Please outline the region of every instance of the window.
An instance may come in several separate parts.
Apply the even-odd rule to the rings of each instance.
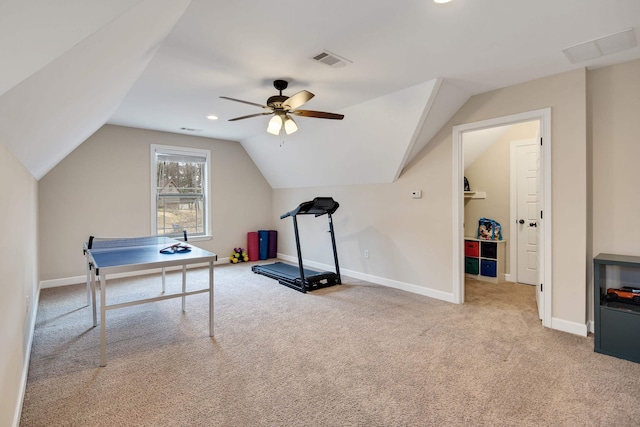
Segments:
[[[203,236],[208,234],[208,218],[209,214],[208,201],[209,165],[210,151],[197,149],[156,145],[151,145],[151,174],[152,234],[162,235],[169,234],[182,234],[184,230],[191,236]]]

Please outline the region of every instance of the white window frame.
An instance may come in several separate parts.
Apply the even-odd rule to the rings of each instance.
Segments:
[[[204,171],[203,188],[204,199],[203,204],[203,210],[204,222],[203,220],[204,231],[204,235],[188,235],[189,241],[207,240],[211,240],[211,214],[210,191],[210,159],[211,157],[210,150],[187,147],[160,145],[158,144],[150,144],[150,201],[151,235],[156,235],[158,229],[157,218],[157,199],[156,195],[157,187],[157,169],[156,154],[159,153],[171,155],[204,156],[206,159]]]

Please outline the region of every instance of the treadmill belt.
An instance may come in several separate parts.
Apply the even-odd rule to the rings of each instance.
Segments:
[[[270,275],[280,277],[284,277],[292,279],[299,278],[299,267],[297,266],[280,262],[275,262],[277,263],[255,266],[255,269],[265,273],[270,273]],[[319,274],[319,272],[314,270],[310,270],[305,268],[304,271],[305,278]]]

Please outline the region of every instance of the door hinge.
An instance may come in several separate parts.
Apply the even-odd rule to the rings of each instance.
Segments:
[[[540,283],[540,292],[543,292],[543,285],[544,284]]]
[[[541,147],[543,144],[543,140],[544,139],[540,138],[540,143]]]
[[[540,218],[543,219],[543,211],[541,211],[540,214]]]

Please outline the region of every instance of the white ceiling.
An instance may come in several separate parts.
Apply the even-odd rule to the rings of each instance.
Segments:
[[[314,2],[187,0],[85,0],[33,1],[5,0],[0,4],[0,135],[0,139],[38,179],[106,122],[114,124],[181,133],[180,127],[203,129],[190,135],[240,141],[273,188],[394,181],[412,158],[471,95],[582,67],[599,67],[640,57],[639,47],[572,65],[561,50],[633,27],[637,41],[640,33],[640,0],[454,0],[446,5],[427,0],[327,0]],[[282,78],[291,81],[285,96],[306,89],[317,95],[302,108],[346,114],[343,121],[296,117],[300,131],[284,138],[266,134],[267,116],[228,123],[229,118],[261,112],[259,108],[218,98],[228,96],[262,104],[276,92],[271,81]],[[343,68],[332,68],[309,59],[325,49],[354,62]],[[216,121],[207,120],[209,113],[221,117]]]

